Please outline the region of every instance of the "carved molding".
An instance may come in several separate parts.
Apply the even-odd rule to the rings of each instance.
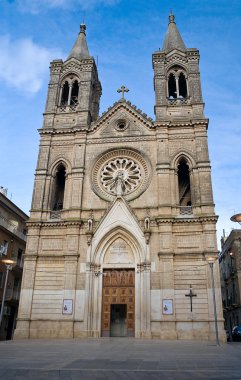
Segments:
[[[100,156],[95,163],[92,170],[91,181],[92,187],[96,194],[101,198],[108,201],[113,201],[117,195],[114,188],[115,184],[116,176],[119,172],[123,172],[124,179],[123,181],[125,188],[122,195],[125,199],[130,200],[134,199],[144,192],[150,183],[152,170],[148,159],[141,154],[131,149],[114,149]],[[135,178],[135,186],[130,187],[128,181],[132,179],[128,173],[128,165],[135,166],[138,168],[138,178]],[[110,169],[112,164],[114,170],[110,171],[110,177],[104,177],[105,171],[109,166]],[[104,183],[105,178],[111,182],[112,184]]]

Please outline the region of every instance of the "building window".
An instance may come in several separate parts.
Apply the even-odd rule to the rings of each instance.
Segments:
[[[17,258],[17,265],[21,267],[22,266],[22,262],[23,250],[22,249],[18,249]]]
[[[64,85],[63,86],[62,90],[61,105],[68,105],[69,91],[69,85],[68,81],[65,81]]]
[[[71,105],[75,105],[79,102],[78,101],[79,85],[77,80],[75,80],[72,85],[71,97],[70,104]]]
[[[168,83],[168,94],[170,99],[175,99],[177,98],[177,94],[176,81],[174,74],[171,73],[169,76]]]
[[[179,97],[186,98],[187,96],[187,86],[186,79],[183,73],[181,72],[178,79],[178,85],[179,93]]]
[[[190,179],[189,170],[189,167],[186,160],[182,158],[179,162],[178,167],[178,178],[179,198],[179,205],[182,206],[190,206],[192,205],[191,200]]]
[[[63,107],[68,106],[72,106],[72,107],[78,104],[79,88],[79,84],[78,79],[71,77],[61,85],[60,94],[60,100],[59,105]]]
[[[54,186],[53,209],[54,211],[58,211],[63,209],[64,193],[65,187],[65,183],[66,171],[64,165],[60,164],[58,167],[56,174]]]
[[[182,68],[180,67],[173,67],[171,71],[168,76],[168,97],[170,100],[173,99],[186,99],[188,95],[187,80]]]

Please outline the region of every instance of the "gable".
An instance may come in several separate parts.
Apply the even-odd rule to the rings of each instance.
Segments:
[[[150,135],[150,133],[154,128],[153,122],[151,118],[147,118],[147,115],[142,113],[143,112],[125,101],[120,101],[110,108],[107,112],[102,115],[92,127],[92,131],[95,138],[98,137],[102,138],[107,137],[137,136],[140,135]]]
[[[117,197],[112,206],[102,220],[95,233],[92,240],[92,252],[98,251],[101,252],[103,251],[103,245],[114,236],[119,236],[119,232],[129,235],[129,241],[133,240],[133,244],[138,248],[139,254],[145,254],[146,248],[146,243],[145,239],[144,234],[137,220],[132,212],[130,208],[122,197]],[[99,248],[102,247],[102,249]]]

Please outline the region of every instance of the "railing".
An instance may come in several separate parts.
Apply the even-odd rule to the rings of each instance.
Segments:
[[[57,219],[57,220],[61,218],[61,210],[54,210],[56,211],[51,211],[50,214],[50,219]]]
[[[58,107],[58,111],[62,113],[76,111],[77,109],[78,103],[74,103],[76,104],[68,105],[61,105]]]
[[[192,215],[193,213],[193,211],[192,206],[181,206],[180,205],[179,210],[180,215]]]
[[[7,219],[0,214],[0,225],[5,228],[9,231],[11,232],[21,239],[26,242],[26,235],[24,234],[16,228],[16,226]]]
[[[170,99],[172,98],[167,98],[167,101],[169,105],[173,105],[173,106],[177,105],[190,104],[190,98],[178,98]]]

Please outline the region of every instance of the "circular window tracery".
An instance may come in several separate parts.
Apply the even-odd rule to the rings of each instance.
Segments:
[[[94,191],[102,198],[106,200],[112,200],[117,196],[124,196],[128,201],[135,198],[145,191],[149,183],[151,171],[150,165],[148,161],[144,159],[142,155],[134,151],[126,149],[117,149],[109,152],[101,156],[94,165],[92,172],[92,183]]]
[[[128,127],[129,123],[124,119],[118,119],[115,124],[115,129],[120,132],[121,132],[125,131]]]
[[[109,192],[113,194],[123,195],[134,191],[139,184],[141,180],[141,170],[139,165],[133,159],[123,158],[118,158],[109,161],[102,169],[101,172],[101,182],[103,187]]]

